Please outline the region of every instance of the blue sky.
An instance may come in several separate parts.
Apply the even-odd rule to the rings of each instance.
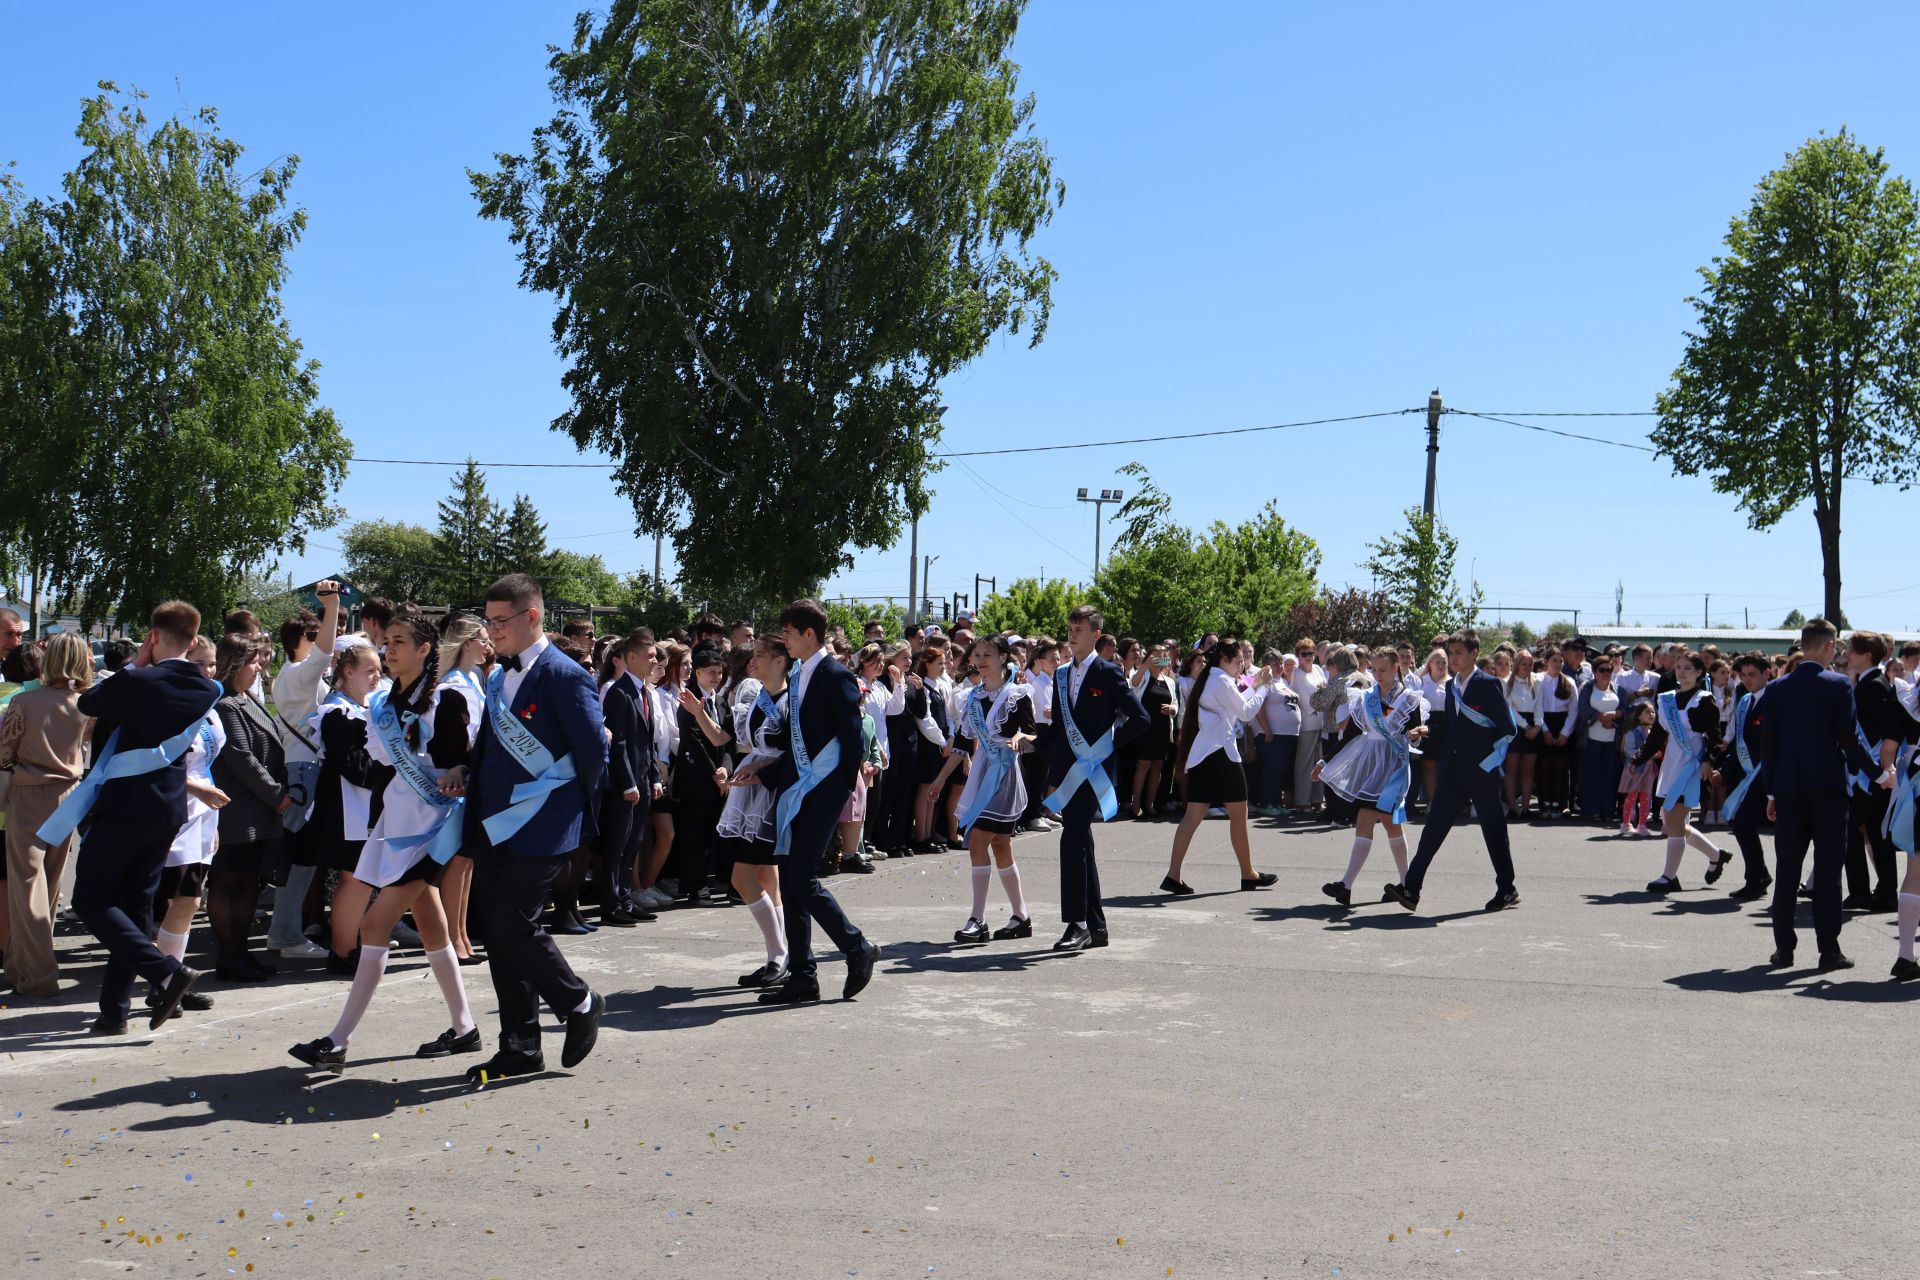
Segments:
[[[1696,275],[1763,174],[1807,136],[1848,126],[1907,175],[1920,175],[1920,111],[1910,90],[1920,11],[1901,5],[1337,6],[1035,0],[1015,49],[1069,197],[1038,246],[1062,272],[1046,343],[1004,340],[950,381],[944,447],[959,450],[1240,427],[1419,406],[1437,385],[1450,406],[1491,412],[1646,410],[1678,361]],[[151,113],[208,103],[255,156],[301,155],[295,195],[312,219],[286,295],[292,327],[322,366],[321,390],[363,456],[566,462],[579,455],[546,425],[563,406],[548,297],[523,293],[502,227],[478,220],[464,171],[523,144],[549,112],[543,46],[567,39],[576,4],[295,8],[259,5],[19,7],[8,14],[9,75],[0,79],[0,152],[32,192],[50,193],[74,157],[78,103],[102,77],[148,89]],[[1439,507],[1490,602],[1611,619],[1616,581],[1625,583],[1625,621],[1699,620],[1709,594],[1713,621],[1767,625],[1821,600],[1817,535],[1804,508],[1768,534],[1750,531],[1730,499],[1642,454],[1449,416],[1440,453]],[[1395,526],[1424,486],[1424,418],[1413,416],[1205,441],[978,460],[943,472],[920,536],[935,593],[972,592],[974,576],[1089,575],[1094,531],[1075,488],[1115,486],[1120,464],[1145,462],[1185,523],[1243,519],[1269,499],[1322,546],[1327,581],[1365,583],[1365,543]],[[1914,495],[1857,485],[1847,492],[1843,544],[1847,607],[1855,624],[1920,628],[1920,565],[1912,555]],[[535,498],[556,541],[624,571],[652,566],[627,506],[594,471],[497,471],[491,489]],[[357,465],[339,496],[352,518],[431,520],[446,470]],[[831,592],[906,594],[906,544],[860,555]],[[336,529],[286,566],[303,579],[336,566]],[[1620,440],[1641,440],[1645,419],[1555,424]]]

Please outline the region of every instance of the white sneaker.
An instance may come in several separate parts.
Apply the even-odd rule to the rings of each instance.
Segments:
[[[1623,824],[1619,829],[1619,836],[1624,837],[1630,837],[1632,834],[1632,829],[1628,824]]]
[[[295,947],[276,948],[277,955],[284,959],[304,959],[315,960],[327,958],[330,954],[329,948],[320,946],[309,940],[304,940]]]
[[[1215,806],[1208,809],[1205,816],[1211,819],[1224,818],[1228,816],[1224,807]]]

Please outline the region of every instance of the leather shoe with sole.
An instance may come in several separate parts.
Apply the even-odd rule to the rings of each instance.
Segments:
[[[333,1045],[329,1037],[322,1037],[316,1040],[292,1046],[289,1050],[290,1055],[309,1066],[326,1070],[337,1076],[343,1072],[345,1060],[345,1047]]]
[[[1056,952],[1074,952],[1084,950],[1091,941],[1091,933],[1086,927],[1075,924],[1069,924],[1062,936],[1051,948]]]
[[[1854,962],[1842,953],[1823,953],[1819,958],[1817,968],[1819,972],[1824,973],[1854,968]]]
[[[466,1069],[465,1076],[468,1082],[476,1086],[483,1086],[492,1080],[514,1076],[535,1074],[545,1070],[543,1054],[501,1050],[486,1062]]]
[[[479,1052],[482,1046],[481,1034],[477,1026],[462,1035],[456,1034],[451,1027],[434,1040],[421,1045],[413,1056],[419,1059],[436,1059],[455,1055]]]
[[[1103,927],[1090,928],[1086,949],[1099,949],[1109,946],[1109,931]]]
[[[875,964],[881,953],[880,947],[868,940],[863,940],[861,952],[847,958],[847,974],[843,990],[843,999],[853,999],[871,982]]]
[[[149,1024],[149,1030],[156,1030],[179,1010],[182,1001],[201,977],[201,971],[183,966],[175,970],[158,992],[152,1008]]]
[[[820,989],[816,981],[798,981],[790,978],[778,986],[762,991],[758,998],[759,1003],[770,1005],[790,1005],[818,1001],[821,997]]]
[[[1520,904],[1521,898],[1516,889],[1512,889],[1501,892],[1497,892],[1486,904],[1485,911],[1493,912],[1510,909]]]
[[[129,1026],[125,1020],[113,1020],[102,1015],[89,1025],[87,1034],[91,1036],[114,1036],[126,1034]]]
[[[588,1009],[568,1015],[561,1064],[564,1069],[573,1069],[590,1054],[596,1044],[599,1027],[605,1006],[604,998],[598,992],[589,992]]]
[[[742,975],[737,981],[738,985],[744,988],[766,988],[775,986],[784,982],[788,974],[788,966],[768,963],[748,974]]]
[[[1791,950],[1783,949],[1776,949],[1769,957],[1769,966],[1773,968],[1790,968],[1794,963],[1795,953]]]
[[[1328,882],[1322,886],[1322,893],[1343,907],[1351,906],[1351,890],[1344,882]]]
[[[1906,982],[1920,977],[1920,964],[1913,959],[1897,958],[1890,972],[1891,979],[1896,982]]]
[[[992,937],[997,940],[1005,940],[1031,938],[1033,934],[1033,926],[1030,918],[1011,917],[1005,925],[993,931]]]
[[[1418,892],[1412,890],[1401,884],[1388,884],[1384,890],[1390,897],[1392,901],[1396,902],[1408,911],[1418,911],[1420,896]]]
[[[1739,901],[1755,901],[1765,898],[1770,891],[1771,881],[1760,883],[1748,883],[1730,893],[1730,897]]]

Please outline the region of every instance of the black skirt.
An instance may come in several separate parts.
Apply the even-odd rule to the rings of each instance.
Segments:
[[[1225,749],[1217,749],[1186,771],[1188,803],[1202,803],[1212,807],[1245,802],[1248,796],[1244,770],[1241,764],[1230,759]]]
[[[196,898],[202,897],[209,867],[204,863],[164,867],[155,901],[164,902],[183,897]]]
[[[736,838],[721,838],[717,840],[718,851],[723,859],[730,860],[736,865],[761,866],[775,866],[779,863],[774,854],[774,843],[770,841],[749,840]]]
[[[414,883],[424,883],[437,888],[444,878],[447,864],[440,863],[429,855],[423,857],[399,877],[389,888]]]

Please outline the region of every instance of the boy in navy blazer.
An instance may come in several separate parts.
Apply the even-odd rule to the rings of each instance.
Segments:
[[[1487,768],[1487,761],[1514,735],[1517,727],[1498,678],[1478,669],[1479,640],[1476,629],[1463,628],[1447,640],[1449,674],[1444,710],[1448,727],[1439,777],[1417,850],[1403,885],[1387,885],[1387,893],[1409,911],[1417,909],[1426,873],[1466,802],[1472,802],[1496,877],[1496,893],[1485,906],[1488,911],[1502,910],[1519,904],[1502,791],[1504,761]]]
[[[186,818],[184,749],[170,760],[133,775],[110,778],[100,784],[92,805],[93,820],[77,855],[72,907],[108,952],[94,1035],[125,1032],[135,974],[147,978],[157,990],[149,1025],[154,1030],[175,1012],[201,974],[159,951],[151,939],[153,906],[170,844]],[[79,695],[79,711],[97,719],[100,744],[112,737],[115,757],[158,749],[202,722],[221,694],[220,687],[184,658],[201,625],[198,609],[181,601],[168,601],[152,611],[150,629],[132,666]],[[97,752],[94,769],[106,763]]]
[[[654,663],[655,641],[651,631],[642,627],[615,645],[625,671],[605,689],[602,706],[608,735],[608,770],[595,875],[601,884],[601,922],[606,925],[624,928],[655,917],[633,897],[632,876],[655,798],[661,787],[654,747],[653,701],[642,686]]]
[[[488,687],[487,708],[471,758],[471,775],[453,782],[467,793],[468,847],[476,853],[474,894],[502,1022],[499,1053],[466,1073],[471,1081],[543,1071],[537,997],[567,1017],[562,1067],[573,1068],[594,1048],[605,1000],[576,976],[539,920],[553,880],[572,853],[596,831],[595,803],[605,760],[601,707],[591,674],[550,644],[542,631],[544,604],[540,583],[521,573],[497,580],[486,592],[484,618],[500,661]],[[515,788],[532,783],[536,793],[515,801]]]

